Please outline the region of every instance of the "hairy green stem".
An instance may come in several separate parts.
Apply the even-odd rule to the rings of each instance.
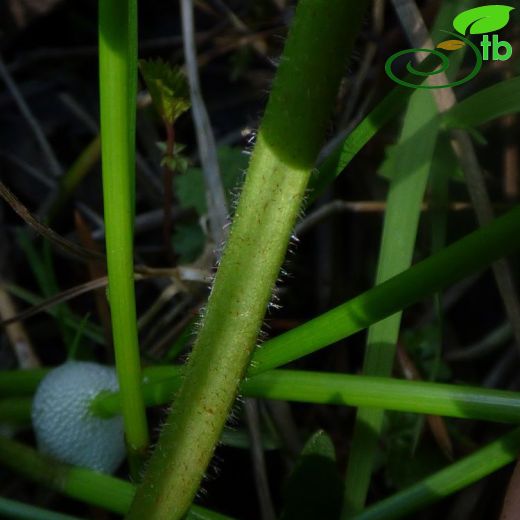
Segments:
[[[352,3],[341,0],[300,0],[296,12],[258,136],[228,241],[219,267],[202,326],[189,361],[185,379],[163,431],[129,515],[130,519],[180,519],[193,500],[221,433],[256,341],[271,293],[283,261],[292,229],[300,208],[310,173],[325,135],[328,118],[335,98],[345,59],[349,55],[360,21],[365,1]]]
[[[140,384],[141,378],[133,271],[133,235],[135,160],[135,132],[137,73],[137,0],[99,0],[99,54],[101,139],[104,206],[109,285],[109,296],[117,374],[122,395],[124,424],[130,464],[134,475],[148,446],[148,431]]]

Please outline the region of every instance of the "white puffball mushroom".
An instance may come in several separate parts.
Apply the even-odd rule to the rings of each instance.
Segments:
[[[113,473],[123,460],[125,453],[123,422],[121,416],[105,419],[94,416],[89,409],[91,400],[102,391],[116,391],[118,387],[117,378],[114,369],[96,363],[75,361],[66,363],[50,371],[41,382],[34,397],[32,408],[32,420],[38,446],[41,451],[69,464],[81,466],[105,473]]]

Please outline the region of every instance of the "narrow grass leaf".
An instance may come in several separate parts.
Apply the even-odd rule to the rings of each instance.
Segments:
[[[135,486],[129,482],[98,472],[83,468],[68,465],[41,454],[32,448],[13,440],[0,436],[0,464],[13,472],[53,490],[80,501],[122,515],[127,512],[135,492]],[[233,520],[229,517],[194,505],[186,516],[186,520]]]
[[[520,423],[520,396],[514,392],[466,386],[378,377],[278,369],[265,372],[259,375],[244,380],[239,388],[243,396],[306,403],[351,406],[373,407],[420,414],[432,414],[465,419],[475,419],[511,423]],[[145,401],[148,406],[164,405],[171,401],[181,382],[183,370],[182,365],[153,367],[145,369],[145,382],[142,387]],[[92,412],[103,417],[110,417],[120,412],[120,395],[116,393],[106,393],[95,398],[92,404]],[[12,381],[17,379],[11,375]]]
[[[351,520],[391,520],[406,517],[474,483],[514,461],[520,449],[520,429],[516,429],[510,433],[496,440],[474,453],[430,476],[407,489],[372,506],[354,516]]]
[[[509,423],[520,423],[520,396],[514,392],[461,385],[456,385],[378,377],[278,369],[269,371],[243,381],[239,389],[243,396],[303,403],[373,407],[419,414],[431,414],[464,419],[473,419]],[[142,390],[146,406],[166,405],[170,403],[182,380],[183,365],[171,366],[145,367]],[[0,397],[7,402],[7,398],[21,399],[32,396],[48,369],[2,371],[0,381]],[[93,413],[102,417],[110,417],[121,412],[121,395],[116,393],[102,393],[94,399],[91,406]],[[22,408],[26,405],[20,400]]]
[[[449,128],[457,128],[470,129],[486,123],[492,120],[507,114],[516,113],[520,111],[520,97],[518,94],[520,90],[520,77],[515,77],[510,79],[502,81],[479,91],[460,102],[447,112],[442,118],[443,124]]]
[[[500,258],[518,249],[520,244],[517,239],[520,232],[520,205],[488,225],[477,230],[412,267],[339,306],[304,324],[264,343],[253,356],[249,374],[253,375],[288,363],[348,337],[428,296],[463,278],[481,270]]]
[[[27,504],[17,501],[2,497],[0,497],[0,516],[3,518],[7,518],[33,520],[80,520],[78,517],[49,510]]]
[[[402,133],[399,141],[384,165],[386,175],[390,177],[390,182],[376,280],[376,284],[380,284],[411,266],[422,205],[438,132],[437,111],[431,92],[419,90],[412,95],[405,117]],[[345,508],[356,511],[363,507],[368,489],[376,448],[384,417],[382,410],[360,408],[357,414],[349,460],[347,468],[345,490]],[[402,313],[399,312],[369,327],[364,361],[363,372],[368,375],[389,376],[392,370]]]

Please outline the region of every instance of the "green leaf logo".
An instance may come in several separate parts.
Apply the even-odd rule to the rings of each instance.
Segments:
[[[436,47],[439,48],[450,51],[454,51],[459,49],[465,46],[465,42],[458,40],[451,39],[453,40],[447,40],[439,43]]]
[[[488,5],[471,9],[463,12],[456,16],[453,22],[454,29],[464,36],[469,30],[469,34],[483,34],[496,31],[506,26],[509,21],[510,13],[515,7],[504,5]]]

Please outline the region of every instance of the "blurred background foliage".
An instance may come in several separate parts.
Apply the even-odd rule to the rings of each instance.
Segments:
[[[104,235],[98,133],[97,5],[93,0],[6,0],[0,7],[0,178],[31,211],[64,237],[102,251]],[[311,208],[325,208],[326,217],[303,226],[291,248],[277,293],[277,305],[269,310],[265,335],[277,335],[369,288],[373,284],[388,182],[398,155],[401,115],[377,134]],[[288,0],[196,0],[196,40],[202,89],[217,143],[219,164],[230,207],[237,196],[257,124],[264,105],[294,6]],[[457,284],[445,294],[441,325],[433,300],[417,304],[404,314],[396,375],[409,377],[408,366],[421,379],[519,390],[520,384],[517,354],[492,275],[488,272]],[[333,492],[338,481],[333,466],[344,472],[354,417],[353,408],[261,402],[260,420],[272,498],[277,510],[287,496],[286,512],[299,506],[295,493],[308,471],[324,471]],[[412,414],[388,413],[378,451],[376,472],[369,498],[372,502],[413,483],[506,430],[499,425],[447,419],[440,428]],[[28,230],[6,204],[0,204],[0,274],[5,292],[19,311],[105,274],[57,250]],[[410,47],[390,5],[367,14],[354,56],[344,76],[329,134],[329,140],[356,124],[393,86],[384,73],[384,62],[391,53]],[[24,324],[24,332],[41,364],[54,365],[64,361],[73,347],[77,358],[112,361],[103,289],[46,307]],[[183,359],[193,337],[197,313],[207,297],[206,284],[187,284],[181,287],[161,278],[137,283],[140,340],[144,359],[156,363]],[[155,267],[172,266],[162,240],[164,126],[140,78],[137,129],[136,262]],[[204,184],[190,111],[175,120],[175,139],[171,241],[174,264],[190,264],[210,274],[213,267],[204,254],[208,239]],[[227,431],[204,487],[208,492],[207,506],[245,519],[261,518],[247,432],[240,405],[236,405],[235,431]],[[497,214],[519,201],[519,128],[517,115],[509,115],[480,126],[477,152]],[[178,68],[184,65],[180,21],[177,2],[160,0],[139,3],[139,58],[160,58]],[[496,516],[510,471],[506,468],[414,518],[485,519]],[[444,232],[448,243],[475,228],[476,222],[461,174],[442,142],[433,160],[450,170]],[[297,362],[296,367],[354,373],[361,370],[365,339],[360,335]],[[511,23],[505,33],[514,50],[512,61],[486,64],[477,79],[456,89],[459,99],[519,73],[519,23]],[[75,502],[21,480],[0,469],[1,494],[78,514]],[[429,255],[436,235],[433,212],[423,210],[414,261]],[[0,368],[14,368],[18,362],[4,333],[0,338]],[[417,2],[430,28],[442,1]],[[149,412],[156,426],[164,416],[161,407]],[[295,468],[296,455],[317,430],[327,431],[313,436]],[[33,116],[22,115],[18,98],[22,97]],[[44,137],[46,147],[36,138],[35,126]],[[15,312],[2,305],[2,316]],[[92,511],[93,518],[106,518],[103,513]],[[334,495],[327,504],[334,510]],[[314,509],[303,501],[307,513]],[[429,190],[425,202],[433,200]]]

